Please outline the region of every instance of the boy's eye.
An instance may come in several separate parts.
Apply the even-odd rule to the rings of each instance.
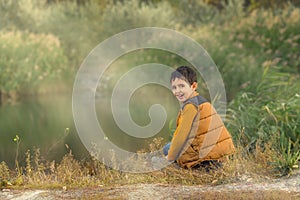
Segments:
[[[185,88],[185,85],[183,84],[179,84],[176,86],[172,86],[172,90],[176,90],[178,88]]]

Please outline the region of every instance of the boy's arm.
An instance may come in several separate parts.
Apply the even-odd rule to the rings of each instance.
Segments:
[[[197,113],[197,108],[192,104],[187,104],[184,108],[181,115],[182,119],[180,124],[178,125],[174,134],[174,137],[171,143],[171,145],[168,153],[167,160],[172,161],[176,160],[180,153],[187,139],[191,129],[193,121]]]

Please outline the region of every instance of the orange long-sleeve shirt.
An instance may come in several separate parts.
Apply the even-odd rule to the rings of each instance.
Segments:
[[[181,152],[183,147],[189,136],[190,130],[191,130],[194,119],[196,117],[197,113],[198,112],[196,107],[192,104],[187,104],[180,112],[177,121],[177,127],[175,132],[174,133],[170,148],[169,150],[167,160],[172,161],[176,160],[179,155]]]

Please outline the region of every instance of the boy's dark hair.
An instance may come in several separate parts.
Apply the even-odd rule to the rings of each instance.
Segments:
[[[191,68],[187,66],[182,66],[178,67],[174,72],[172,72],[170,80],[171,83],[176,78],[182,79],[186,81],[191,85],[195,82],[197,82],[197,75],[195,71]]]

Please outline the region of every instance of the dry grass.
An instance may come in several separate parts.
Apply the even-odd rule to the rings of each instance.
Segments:
[[[109,168],[96,159],[92,158],[86,161],[80,161],[75,159],[71,152],[65,155],[59,163],[51,162],[44,160],[40,154],[39,149],[35,149],[32,153],[29,150],[26,154],[26,165],[18,170],[9,170],[7,166],[3,161],[0,165],[0,188],[25,189],[50,189],[55,192],[55,198],[62,198],[66,199],[76,197],[83,199],[126,199],[126,195],[132,191],[134,195],[139,196],[141,192],[149,197],[154,194],[163,196],[166,192],[170,194],[169,198],[184,199],[198,199],[200,195],[202,199],[298,199],[299,193],[285,191],[267,190],[235,190],[234,194],[229,190],[220,191],[198,190],[200,186],[215,186],[230,183],[248,184],[250,180],[253,183],[264,183],[269,179],[277,175],[271,165],[272,161],[277,154],[271,147],[273,145],[265,145],[263,149],[258,145],[255,152],[250,153],[245,153],[244,149],[237,145],[237,153],[221,168],[207,172],[205,169],[200,169],[188,170],[180,168],[174,163],[163,169],[147,173],[134,174],[132,173],[127,173]],[[149,190],[145,189],[140,190],[136,187],[142,184],[150,184],[153,188]],[[159,141],[155,141],[149,148],[159,148]],[[186,192],[178,194],[184,184],[188,188]],[[178,189],[177,193],[171,192]],[[17,173],[21,170],[21,174]],[[198,189],[194,190],[195,186]]]
[[[199,169],[189,170],[180,168],[174,163],[163,169],[147,173],[136,174],[123,172],[109,168],[96,159],[91,158],[87,161],[79,161],[74,158],[71,152],[63,157],[60,163],[51,162],[43,160],[37,148],[32,154],[28,151],[26,154],[26,166],[20,169],[21,173],[20,175],[14,170],[9,170],[6,164],[3,161],[0,166],[0,173],[1,187],[13,187],[44,188],[77,188],[99,186],[99,185],[108,186],[133,184],[148,183],[154,184],[159,183],[165,184],[196,185],[217,185],[227,183],[232,183],[249,179],[256,181],[265,180],[266,177],[273,177],[277,175],[271,165],[273,157],[277,156],[276,152],[272,151],[271,146],[265,147],[263,151],[258,145],[255,152],[251,154],[245,153],[242,148],[237,147],[237,152],[222,168],[208,172],[203,169]]]

